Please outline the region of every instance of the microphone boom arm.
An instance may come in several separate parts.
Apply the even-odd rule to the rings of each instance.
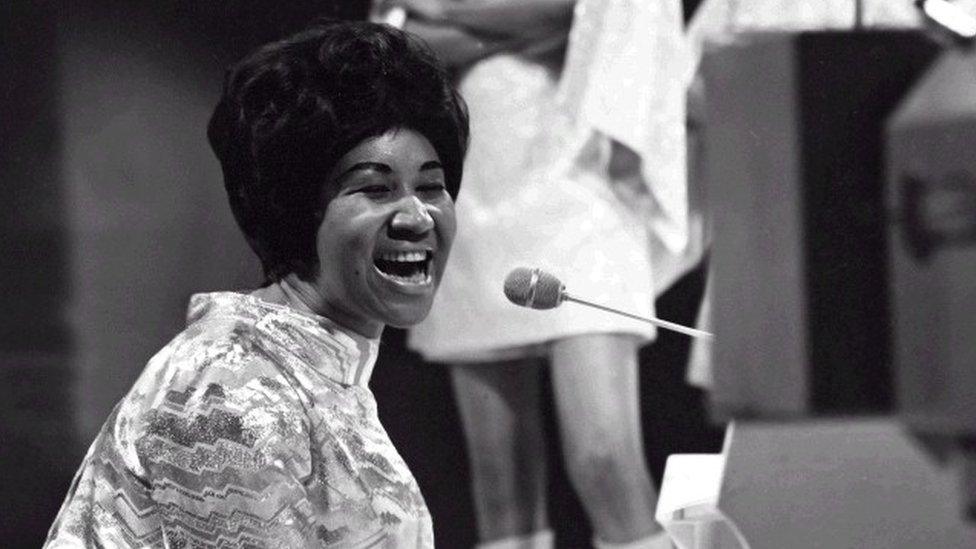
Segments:
[[[678,324],[656,318],[646,318],[594,303],[572,296],[564,291],[561,297],[563,301],[568,301],[577,303],[620,315],[636,320],[641,321],[655,325],[659,327],[674,331],[687,335],[708,340],[712,340],[714,336],[712,333],[688,327]]]

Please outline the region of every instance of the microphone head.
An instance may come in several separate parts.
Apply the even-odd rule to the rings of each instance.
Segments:
[[[564,286],[555,276],[540,269],[533,269],[522,267],[513,270],[508,274],[504,282],[504,292],[507,298],[514,304],[535,309],[551,309],[561,304],[563,297]]]

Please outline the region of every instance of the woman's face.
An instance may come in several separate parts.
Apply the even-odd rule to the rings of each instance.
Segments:
[[[317,235],[319,270],[314,283],[322,301],[323,314],[364,335],[377,337],[385,324],[401,327],[413,325],[426,317],[442,276],[456,228],[454,204],[445,187],[445,174],[435,149],[422,134],[402,127],[364,141],[343,156],[329,175],[326,187],[335,193],[327,207]]]

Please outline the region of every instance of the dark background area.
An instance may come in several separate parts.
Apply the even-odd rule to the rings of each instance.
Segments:
[[[162,0],[155,2],[88,1],[56,2],[13,0],[0,6],[0,187],[4,190],[0,206],[0,284],[4,314],[0,317],[0,547],[39,547],[75,472],[101,423],[153,354],[182,328],[188,296],[195,292],[252,288],[259,280],[259,269],[230,217],[217,164],[206,143],[205,125],[217,98],[224,67],[255,46],[298,29],[316,16],[363,17],[365,2],[292,1],[288,2]],[[439,547],[461,547],[473,545],[475,533],[462,434],[446,371],[405,350],[403,332],[388,329],[372,384],[386,428],[417,478],[433,514]],[[688,345],[686,337],[662,331],[657,342],[642,350],[641,390],[649,462],[658,481],[668,453],[718,452],[722,430],[706,423],[699,392],[683,384]],[[556,434],[551,423],[552,519],[561,548],[589,545],[588,525],[561,469]],[[685,324],[693,323],[703,279],[698,269],[658,300],[659,316]]]

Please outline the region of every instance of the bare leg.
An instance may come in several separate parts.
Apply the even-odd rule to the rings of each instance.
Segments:
[[[555,400],[567,469],[571,480],[593,525],[595,536],[600,540],[612,543],[624,543],[646,538],[659,531],[660,527],[654,520],[656,494],[645,460],[641,430],[638,397],[637,342],[632,336],[613,334],[592,334],[555,341],[552,347],[552,374]]]
[[[521,360],[501,363],[458,365],[451,368],[452,378],[467,442],[475,508],[480,540],[485,542],[533,534],[547,529],[545,446],[539,400],[539,370],[541,363],[537,360]]]

